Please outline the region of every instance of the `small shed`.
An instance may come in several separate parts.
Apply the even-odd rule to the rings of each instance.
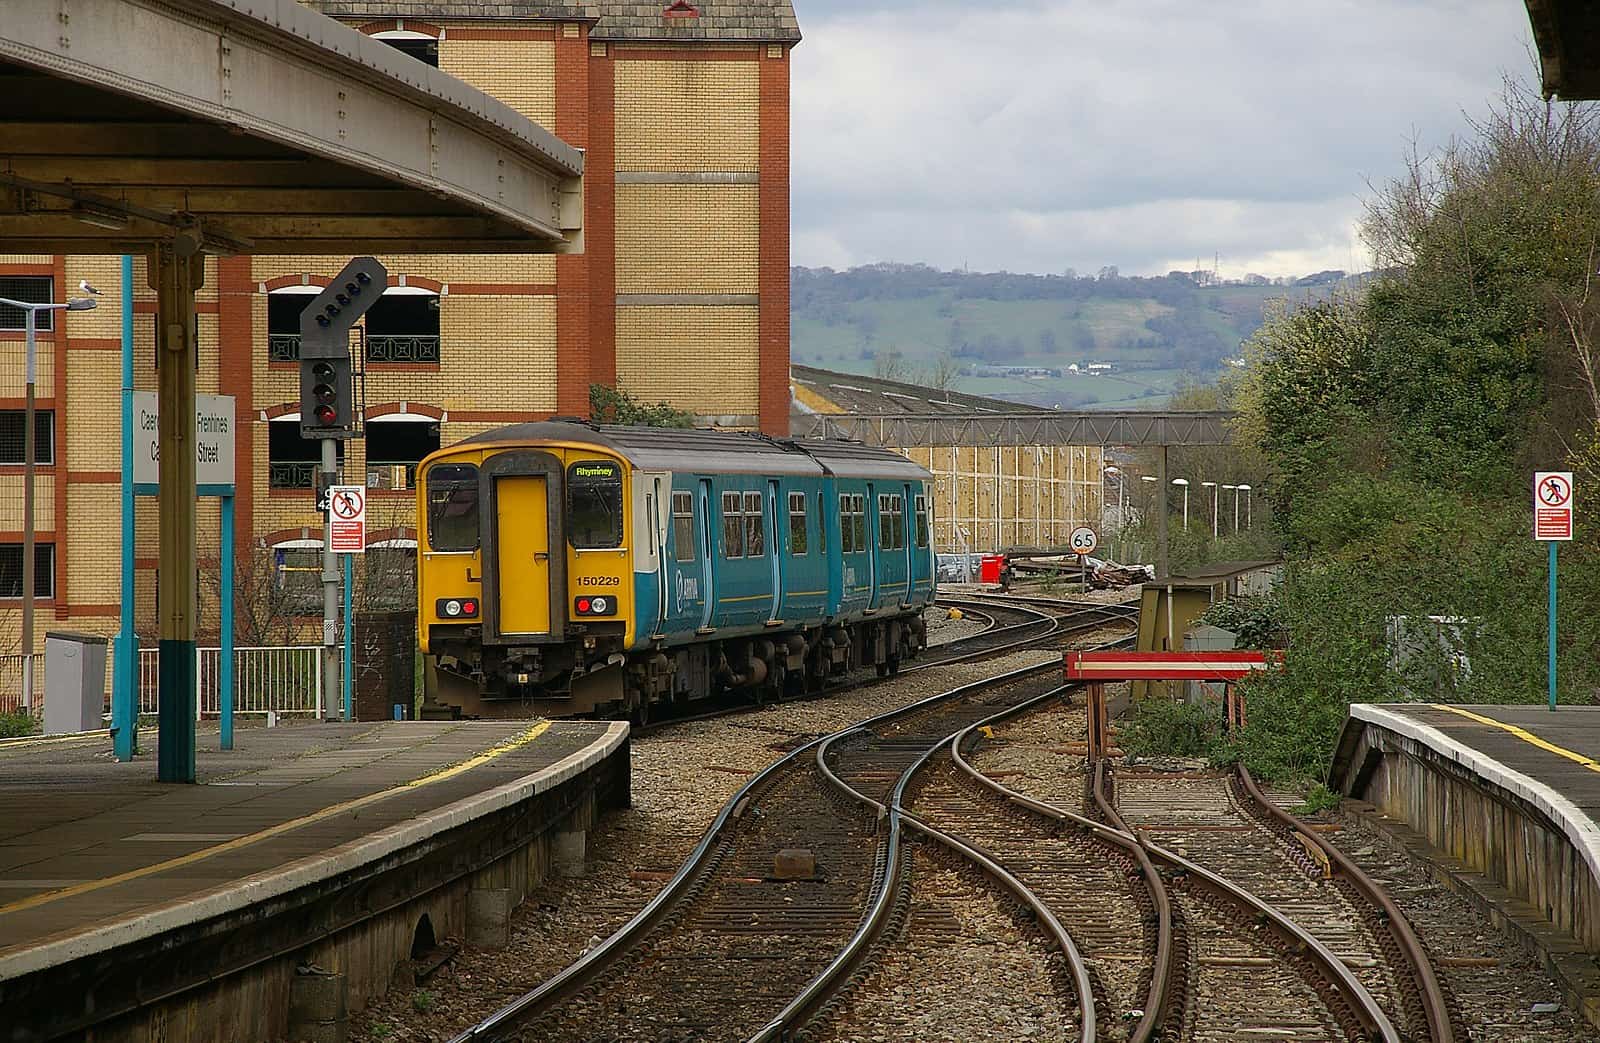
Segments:
[[[1213,563],[1194,569],[1186,574],[1161,577],[1142,586],[1137,649],[1141,651],[1174,651],[1187,647],[1186,638],[1212,603],[1232,597],[1264,593],[1274,586],[1281,571],[1281,563],[1270,560]],[[1141,698],[1152,693],[1153,687],[1167,682],[1133,682],[1132,697]]]

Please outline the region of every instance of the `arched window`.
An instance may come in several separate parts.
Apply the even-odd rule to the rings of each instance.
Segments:
[[[300,357],[300,317],[313,296],[322,291],[321,285],[292,285],[272,290],[268,295],[268,359],[274,362],[295,362]]]
[[[412,489],[415,485],[416,467],[421,460],[441,447],[439,420],[432,416],[410,412],[397,412],[367,417],[364,430],[366,442],[367,470],[366,484],[370,488]]]
[[[371,34],[372,38],[380,41],[430,66],[437,68],[439,64],[438,40],[434,37],[424,33],[407,30],[392,30]]]
[[[440,295],[431,288],[408,285],[391,285],[372,305],[360,321],[365,335],[366,361],[378,363],[412,363],[437,364],[440,360]],[[312,297],[322,291],[322,285],[295,283],[270,290],[268,294],[268,360],[275,362],[294,362],[300,358],[300,317]]]
[[[320,440],[303,438],[300,432],[300,416],[297,411],[271,419],[268,424],[269,489],[313,489],[315,484],[315,473],[321,461]],[[342,462],[344,455],[344,441],[339,439],[336,443],[336,458]]]

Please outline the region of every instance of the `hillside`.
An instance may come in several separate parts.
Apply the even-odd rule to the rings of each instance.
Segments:
[[[1263,321],[1264,304],[1274,299],[1322,296],[1344,280],[1342,272],[1319,273],[1290,285],[1254,284],[1202,285],[1187,272],[1152,278],[1119,276],[1109,269],[1097,277],[944,272],[922,265],[879,264],[847,270],[793,268],[791,359],[800,364],[924,383],[1045,406],[1106,407],[1158,405],[1186,377],[1204,380],[1215,376]],[[1110,372],[1086,373],[1089,364],[1110,365]]]

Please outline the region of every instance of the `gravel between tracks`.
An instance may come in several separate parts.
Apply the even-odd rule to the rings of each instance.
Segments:
[[[1036,934],[1019,930],[1008,902],[977,873],[946,868],[919,845],[913,858],[910,929],[891,941],[865,979],[852,987],[836,1012],[808,1028],[806,1040],[834,1043],[969,1043],[974,1040],[1077,1039],[1069,992],[1063,997],[1053,982],[1052,967],[1061,963]]]
[[[988,629],[990,624],[987,619],[976,619],[969,617],[954,619],[935,610],[929,610],[924,616],[927,627],[927,640],[930,648],[971,637]]]
[[[419,990],[398,986],[351,1020],[354,1043],[400,1040],[428,1043],[449,1039],[568,964],[635,914],[676,870],[724,803],[749,778],[799,740],[829,733],[870,715],[1013,669],[1057,661],[1060,652],[1032,650],[903,675],[889,682],[809,700],[779,704],[760,711],[664,727],[632,741],[632,808],[606,817],[589,836],[587,874],[581,879],[551,879],[532,890],[513,918],[511,944],[500,952],[467,948]]]

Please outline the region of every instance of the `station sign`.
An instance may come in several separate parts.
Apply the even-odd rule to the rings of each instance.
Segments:
[[[1069,537],[1069,545],[1072,553],[1082,556],[1087,556],[1093,553],[1097,546],[1097,536],[1094,530],[1087,526],[1080,526],[1073,529]]]
[[[1534,539],[1540,541],[1572,541],[1575,511],[1573,472],[1536,472],[1533,487]]]
[[[198,394],[196,398],[196,485],[201,486],[233,486],[235,482],[235,400],[233,396]],[[134,430],[134,482],[136,486],[156,487],[159,483],[159,426],[158,395],[154,392],[134,391],[132,395]]]
[[[328,487],[328,495],[331,535],[330,548],[333,553],[364,553],[366,546],[366,489],[360,486],[341,485]]]
[[[1100,681],[1149,680],[1235,681],[1280,662],[1282,653],[1244,650],[1218,651],[1145,652],[1137,651],[1071,651],[1064,654],[1065,675],[1068,680]]]

